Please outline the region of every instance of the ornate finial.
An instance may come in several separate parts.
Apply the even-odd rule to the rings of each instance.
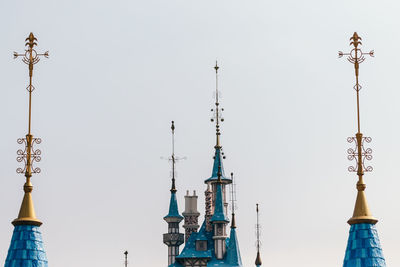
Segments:
[[[24,187],[25,195],[21,207],[18,218],[12,222],[14,225],[23,224],[27,224],[41,225],[41,222],[36,217],[30,193],[31,193],[33,188],[30,179],[33,173],[40,173],[41,169],[33,166],[34,162],[39,162],[41,159],[41,151],[34,148],[34,144],[41,144],[41,138],[34,138],[31,132],[31,117],[32,93],[35,88],[32,83],[33,72],[33,68],[40,60],[41,55],[48,58],[49,54],[48,51],[41,54],[36,52],[34,48],[37,44],[37,39],[32,32],[26,40],[25,46],[27,47],[24,53],[20,54],[14,51],[14,58],[22,57],[23,62],[28,65],[29,73],[29,83],[26,89],[29,94],[28,121],[28,132],[25,138],[19,138],[17,142],[24,145],[24,149],[19,149],[17,152],[17,162],[24,162],[24,168],[17,168],[17,173],[24,173],[26,180]]]
[[[232,185],[231,183],[231,201],[232,217],[231,228],[236,228],[235,213],[236,206],[235,205],[236,197],[236,193],[234,180],[233,171],[231,174]]]
[[[124,263],[125,267],[129,266],[128,265],[128,251],[126,251],[124,252],[125,258],[125,262]]]
[[[261,266],[262,264],[260,253],[260,248],[261,244],[260,239],[260,232],[259,215],[259,204],[256,204],[256,212],[257,216],[256,230],[256,235],[257,239],[256,244],[257,250],[257,254],[255,262],[256,267],[257,266]]]
[[[161,157],[162,159],[166,159],[171,162],[172,166],[171,177],[172,181],[172,185],[170,191],[172,192],[170,193],[175,193],[177,191],[176,188],[175,182],[176,178],[176,166],[175,166],[178,161],[186,159],[186,157],[181,158],[176,156],[175,153],[175,126],[174,121],[171,121],[172,142],[172,153],[170,157],[164,158],[166,157]]]
[[[219,100],[218,81],[218,71],[219,67],[216,61],[216,64],[214,68],[216,72],[216,87],[215,100],[216,100],[215,104],[215,108],[210,110],[214,113],[212,119],[211,117],[211,121],[216,123],[216,148],[221,148],[220,141],[220,127],[219,123],[224,121],[224,118],[222,116],[222,111],[224,111],[224,109],[219,107]]]
[[[175,185],[175,162],[174,145],[174,132],[175,128],[174,121],[171,122],[172,138],[172,153],[171,157],[172,165],[172,183],[171,192],[173,192],[173,193],[177,191]]]
[[[360,127],[360,100],[359,93],[362,87],[359,83],[359,64],[365,61],[365,56],[368,55],[372,57],[374,56],[374,52],[372,49],[369,53],[365,53],[358,47],[362,45],[361,40],[356,31],[350,39],[350,44],[355,47],[348,53],[339,52],[339,58],[346,55],[349,62],[353,64],[355,69],[356,84],[353,87],[356,92],[357,114],[357,132],[354,137],[350,137],[347,139],[349,143],[354,143],[354,148],[348,148],[348,160],[355,160],[356,166],[351,166],[347,169],[352,172],[357,172],[358,178],[357,187],[358,193],[353,216],[348,222],[349,224],[362,223],[375,223],[378,221],[371,215],[364,192],[366,186],[363,180],[364,172],[369,172],[374,169],[370,166],[366,166],[366,161],[372,160],[372,149],[363,147],[365,143],[371,143],[371,137],[363,137]]]

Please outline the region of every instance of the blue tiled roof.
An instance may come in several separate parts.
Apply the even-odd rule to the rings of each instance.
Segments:
[[[180,255],[176,257],[177,259],[192,258],[210,258],[211,260],[212,254],[212,250],[214,246],[212,240],[213,242],[212,236],[212,232],[208,232],[206,231],[205,222],[203,222],[203,223],[199,231],[200,232],[193,232],[185,244],[185,246]],[[207,246],[208,250],[204,251],[197,251],[196,248],[196,241],[198,240],[207,240]]]
[[[375,225],[371,224],[364,223],[358,224],[351,225],[347,247],[344,260],[343,267],[386,267],[385,260],[382,251],[377,231]]]
[[[177,201],[176,197],[176,193],[175,192],[171,192],[171,196],[170,200],[169,211],[168,215],[167,215],[163,218],[178,218],[183,219],[183,217],[179,214]]]
[[[48,263],[45,251],[43,247],[42,237],[38,226],[24,225],[17,225],[14,229],[13,235],[4,267],[48,267]]]
[[[221,167],[221,178],[224,182],[225,181],[231,182],[231,179],[226,177],[224,171],[221,152],[222,154],[221,148],[217,147],[216,146],[215,153],[213,167],[212,173],[211,177],[205,180],[205,183],[212,181],[217,181],[218,179],[218,169],[220,165]]]
[[[219,183],[217,186],[216,198],[214,214],[211,219],[211,222],[229,222],[229,220],[225,214],[224,209],[223,197],[222,192],[221,184]]]
[[[242,266],[242,262],[239,247],[238,240],[236,234],[236,230],[235,228],[231,228],[231,230],[228,247],[227,250],[227,261],[230,265],[228,266]]]

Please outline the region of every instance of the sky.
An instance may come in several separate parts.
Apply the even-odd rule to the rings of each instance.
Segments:
[[[50,266],[65,267],[95,266],[100,267],[123,266],[123,252],[128,249],[130,266],[167,266],[167,248],[162,242],[162,235],[168,229],[162,218],[167,214],[170,191],[170,164],[159,158],[171,155],[170,122],[174,119],[176,127],[176,155],[188,158],[178,163],[177,192],[180,211],[184,208],[183,196],[187,190],[196,190],[199,196],[200,222],[204,215],[204,181],[211,174],[215,127],[210,121],[215,85],[214,63],[218,60],[220,67],[219,85],[225,120],[221,127],[221,140],[226,156],[224,163],[226,173],[234,172],[237,185],[237,231],[244,266],[255,266],[255,204],[260,203],[260,214],[263,266],[336,267],[342,264],[349,231],[347,221],[352,215],[356,194],[356,174],[348,172],[347,137],[356,133],[356,109],[353,66],[344,58],[338,59],[338,51],[350,51],[349,40],[355,30],[363,39],[363,51],[375,50],[375,58],[367,58],[360,66],[361,131],[372,139],[374,171],[365,175],[367,198],[373,215],[379,219],[377,227],[388,266],[400,266],[400,255],[398,251],[400,214],[395,207],[400,200],[397,163],[400,146],[398,117],[400,112],[397,78],[400,70],[398,1],[344,0],[331,1],[309,0],[300,1],[174,0],[138,0],[28,1],[0,1],[0,83],[0,149],[0,261],[5,260],[13,228],[11,221],[16,218],[22,200],[24,177],[14,171],[20,166],[16,161],[17,139],[27,134],[27,66],[12,57],[13,51],[23,52],[25,39],[32,31],[38,39],[38,52],[50,50],[50,58],[41,60],[34,68],[34,81],[32,134],[42,138],[41,174],[33,176],[33,197],[38,218],[43,222],[41,229]]]

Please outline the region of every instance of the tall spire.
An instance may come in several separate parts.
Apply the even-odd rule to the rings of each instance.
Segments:
[[[236,228],[235,213],[235,200],[236,202],[235,193],[235,185],[234,181],[233,172],[231,174],[232,185],[231,183],[231,203],[232,215],[231,228]]]
[[[48,57],[48,52],[41,54],[37,53],[35,49],[37,45],[37,40],[31,32],[29,36],[26,40],[26,49],[24,53],[20,54],[14,51],[14,58],[22,57],[22,61],[28,65],[29,73],[29,83],[26,89],[29,94],[28,121],[28,132],[24,138],[20,138],[17,142],[24,145],[24,149],[17,150],[17,162],[24,162],[24,166],[17,169],[17,173],[21,173],[25,175],[26,181],[23,188],[25,193],[23,199],[19,213],[18,218],[13,221],[14,229],[13,234],[4,267],[25,266],[36,266],[47,267],[48,263],[42,240],[42,235],[38,227],[43,223],[36,218],[33,202],[31,194],[33,187],[31,183],[32,174],[40,173],[40,168],[34,166],[34,163],[41,161],[41,150],[34,148],[34,144],[41,144],[41,138],[34,138],[31,132],[31,119],[32,93],[35,88],[32,83],[34,65],[39,62],[41,56]]]
[[[215,122],[216,134],[216,145],[214,146],[215,150],[213,168],[211,177],[205,180],[205,183],[211,182],[215,182],[218,178],[218,169],[220,165],[221,171],[222,181],[225,183],[230,183],[230,179],[225,176],[222,159],[226,159],[223,150],[222,152],[222,147],[220,139],[221,133],[220,129],[220,125],[224,120],[222,113],[224,109],[220,107],[220,93],[218,89],[218,73],[219,67],[217,61],[215,66],[214,66],[216,77],[215,105],[215,108],[211,109],[213,113],[211,120],[211,122]]]
[[[257,240],[256,244],[257,250],[257,254],[255,262],[255,265],[258,267],[262,265],[262,263],[260,253],[260,232],[259,215],[259,204],[256,204],[256,215],[257,213],[256,222],[256,234]]]
[[[175,128],[174,123],[174,121],[171,122],[172,140],[172,153],[171,157],[172,167],[172,181],[171,192],[175,192],[177,191],[175,185],[175,157],[174,148],[175,144],[174,133]]]
[[[125,267],[128,267],[128,251],[125,251],[124,254],[125,257],[124,264]]]
[[[365,60],[365,56],[368,55],[372,57],[375,55],[373,50],[367,53],[365,53],[358,47],[362,45],[361,39],[355,31],[353,35],[350,39],[350,44],[355,47],[348,53],[339,52],[339,57],[346,55],[349,62],[353,64],[355,69],[355,77],[356,83],[354,87],[353,87],[356,92],[357,122],[357,132],[354,137],[350,137],[347,139],[349,143],[354,143],[355,147],[348,149],[348,160],[356,160],[356,166],[351,166],[348,168],[350,172],[356,172],[358,176],[357,188],[358,192],[355,206],[352,218],[347,221],[350,225],[358,223],[370,223],[375,224],[378,220],[373,217],[369,209],[364,190],[366,189],[366,185],[363,180],[364,172],[368,172],[372,171],[372,166],[365,166],[366,161],[372,159],[372,149],[363,147],[365,143],[370,143],[372,138],[362,136],[360,124],[360,98],[359,93],[362,87],[359,83],[359,65]]]
[[[25,192],[18,217],[12,223],[15,225],[22,225],[27,224],[40,226],[42,223],[36,217],[33,202],[31,195],[33,188],[31,181],[32,174],[40,173],[40,168],[34,166],[33,163],[41,161],[41,150],[34,148],[34,144],[41,144],[41,138],[34,138],[31,133],[32,103],[32,93],[35,89],[32,83],[34,65],[40,61],[40,57],[43,56],[47,58],[49,56],[48,51],[42,54],[37,53],[35,49],[37,45],[37,38],[31,33],[25,41],[26,48],[25,53],[20,54],[14,51],[14,58],[22,57],[23,62],[28,65],[29,73],[29,83],[26,89],[27,89],[29,97],[28,114],[28,132],[24,138],[19,138],[17,142],[24,145],[24,149],[19,149],[17,152],[17,162],[24,162],[24,168],[17,168],[17,173],[22,173],[26,176],[26,181],[23,188]]]
[[[216,73],[216,83],[215,102],[215,109],[212,109],[213,113],[214,111],[214,117],[210,120],[213,122],[215,122],[216,126],[216,148],[221,148],[220,137],[221,133],[220,132],[220,122],[224,122],[224,118],[222,116],[222,112],[224,109],[219,107],[220,103],[219,102],[218,80],[218,73],[219,67],[217,62],[216,60],[216,64],[214,68]]]

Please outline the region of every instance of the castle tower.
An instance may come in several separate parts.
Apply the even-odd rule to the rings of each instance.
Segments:
[[[358,191],[353,216],[347,221],[350,225],[350,232],[344,260],[343,267],[352,267],[356,266],[363,267],[373,266],[380,267],[385,267],[386,265],[375,225],[379,221],[373,217],[368,206],[365,193],[366,185],[363,179],[364,173],[372,171],[372,167],[365,165],[367,161],[372,159],[372,150],[363,146],[367,143],[370,143],[371,137],[364,137],[360,129],[360,111],[359,104],[360,100],[359,93],[361,86],[359,83],[359,66],[365,59],[365,55],[374,56],[373,51],[364,54],[359,47],[362,45],[361,40],[356,31],[350,39],[354,48],[348,53],[339,52],[339,57],[346,55],[349,62],[354,64],[356,81],[354,88],[356,92],[357,106],[357,132],[354,137],[349,137],[348,142],[354,144],[354,148],[348,149],[348,159],[356,161],[356,166],[351,166],[348,168],[350,172],[357,172],[358,180],[356,187]]]
[[[35,49],[37,45],[37,40],[31,32],[29,36],[25,41],[26,50],[21,55],[14,51],[14,58],[22,57],[22,61],[29,66],[29,84],[27,90],[29,94],[28,121],[28,132],[24,138],[17,139],[18,144],[23,144],[24,148],[17,151],[17,162],[24,162],[24,168],[17,168],[17,173],[24,174],[26,181],[24,185],[24,195],[18,217],[11,223],[15,226],[4,267],[23,267],[28,266],[47,267],[48,263],[42,240],[42,236],[39,227],[43,224],[36,216],[32,196],[33,186],[31,182],[31,178],[33,174],[40,173],[40,168],[33,165],[41,160],[41,151],[33,146],[41,143],[41,139],[33,137],[31,133],[31,117],[32,93],[35,88],[32,83],[34,65],[39,62],[41,56],[48,57],[48,52],[41,54],[37,53]]]
[[[171,192],[170,202],[169,209],[169,213],[163,218],[168,224],[168,233],[163,234],[163,241],[168,247],[168,266],[175,263],[175,259],[178,254],[179,256],[179,246],[184,243],[184,235],[179,232],[179,224],[184,218],[179,214],[177,201],[176,196],[176,192],[177,192],[175,184],[175,168],[176,158],[174,152],[174,132],[175,128],[173,120],[172,122],[171,128],[172,132],[172,154],[170,158],[169,158],[172,164],[172,184],[170,192]]]
[[[224,258],[226,251],[226,242],[227,237],[226,230],[226,226],[229,221],[226,215],[224,208],[223,196],[222,187],[222,179],[221,166],[219,166],[218,179],[215,184],[216,186],[216,191],[215,208],[213,216],[210,221],[213,226],[213,231],[214,249],[215,257],[220,260]]]
[[[231,179],[226,177],[224,171],[222,159],[225,158],[220,140],[221,131],[220,130],[220,123],[224,121],[224,119],[222,116],[223,108],[220,108],[219,97],[220,93],[218,89],[218,73],[219,67],[217,63],[214,68],[216,73],[215,108],[211,110],[214,114],[211,121],[216,123],[216,145],[214,146],[215,150],[213,166],[212,173],[211,177],[205,180],[205,184],[207,184],[207,189],[205,193],[206,197],[206,204],[205,202],[206,211],[207,231],[211,231],[212,227],[211,226],[210,220],[214,212],[216,206],[217,190],[218,172],[221,176],[220,183],[222,193],[223,209],[226,217],[228,213],[227,209],[228,205],[226,198],[226,185],[231,183]]]
[[[196,195],[196,191],[193,192],[193,195],[189,195],[189,191],[187,191],[187,193],[184,198],[185,198],[185,210],[182,214],[184,218],[184,224],[183,226],[185,230],[185,241],[186,243],[192,233],[197,231],[199,227],[198,220],[198,218],[200,214],[197,209],[197,204],[198,196]]]

